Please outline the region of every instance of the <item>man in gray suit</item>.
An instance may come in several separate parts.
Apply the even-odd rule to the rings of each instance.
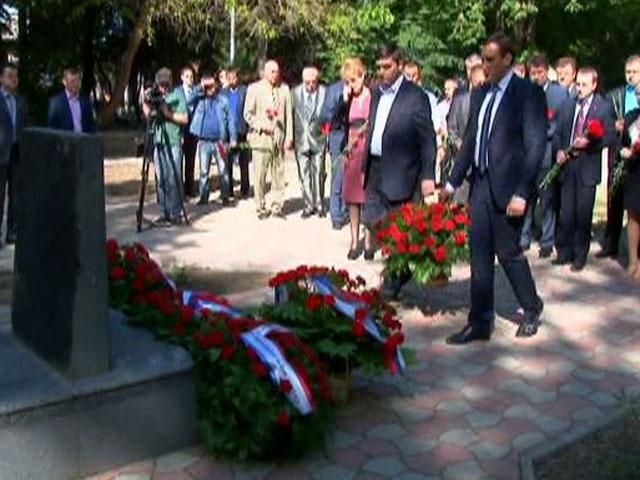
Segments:
[[[306,218],[322,210],[322,200],[319,194],[319,180],[322,156],[326,153],[324,147],[324,140],[321,129],[320,113],[325,96],[325,87],[319,85],[319,70],[315,67],[311,66],[304,68],[302,75],[302,83],[293,90],[292,95],[292,106],[293,104],[295,152],[304,205],[302,217]]]
[[[16,197],[16,173],[19,156],[19,141],[24,127],[28,122],[28,115],[25,102],[21,96],[17,94],[18,82],[18,74],[17,65],[10,63],[4,63],[0,71],[0,172],[0,226],[1,226],[4,209],[5,189],[8,183],[7,243],[11,244],[16,242],[17,227],[15,217]]]

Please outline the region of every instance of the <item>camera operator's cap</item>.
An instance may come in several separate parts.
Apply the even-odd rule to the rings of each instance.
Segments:
[[[170,69],[168,68],[164,67],[160,69],[156,72],[155,78],[155,82],[158,84],[171,84],[172,82],[172,73]]]

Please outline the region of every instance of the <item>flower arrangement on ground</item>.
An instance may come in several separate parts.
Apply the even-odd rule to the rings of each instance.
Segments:
[[[325,371],[316,353],[289,329],[246,316],[233,308],[223,299],[207,293],[177,291],[171,281],[167,279],[142,245],[120,247],[115,241],[109,239],[108,248],[110,306],[122,310],[133,324],[147,328],[162,340],[184,347],[191,353],[194,365],[199,430],[206,447],[212,454],[231,456],[241,459],[268,459],[297,456],[310,448],[322,446],[325,439],[333,397]]]
[[[386,370],[397,374],[404,366],[404,359],[399,347],[404,343],[404,335],[394,307],[382,301],[377,289],[367,289],[365,280],[361,277],[351,278],[346,271],[325,267],[301,266],[295,269],[278,273],[268,283],[276,290],[276,304],[262,306],[261,316],[293,329],[301,339],[316,351],[331,373],[338,374],[357,369],[370,373]]]
[[[375,234],[381,247],[385,265],[385,275],[400,276],[409,271],[416,282],[423,284],[450,278],[453,263],[470,260],[468,236],[470,219],[467,207],[449,203],[441,203],[425,204],[409,203],[404,205],[396,212],[391,212],[381,223]]]

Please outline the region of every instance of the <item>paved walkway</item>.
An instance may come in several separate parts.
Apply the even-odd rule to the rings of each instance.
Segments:
[[[409,344],[417,351],[417,364],[403,377],[357,378],[351,403],[338,411],[336,425],[326,451],[291,465],[243,465],[208,459],[198,446],[92,477],[101,480],[124,480],[327,479],[331,480],[354,479],[518,479],[518,456],[529,449],[593,422],[617,406],[616,396],[624,386],[633,394],[640,394],[640,285],[623,280],[621,267],[612,261],[590,260],[587,269],[578,275],[529,255],[545,306],[544,325],[536,337],[526,340],[515,339],[516,324],[509,320],[517,316],[514,296],[499,268],[496,280],[498,319],[495,335],[489,343],[456,348],[445,345],[446,334],[463,326],[468,308],[468,267],[456,268],[451,284],[437,291],[408,286],[403,293],[401,307]],[[166,267],[194,264],[224,271],[270,272],[304,263],[337,265],[377,283],[381,263],[347,262],[348,231],[334,232],[326,219],[300,220],[298,211],[286,220],[256,221],[251,200],[242,202],[237,207],[213,212],[192,207],[194,222],[192,228],[148,231],[140,235],[133,234],[134,208],[132,201],[108,200],[108,229],[120,240],[141,240]],[[266,289],[232,297],[241,303],[267,297]],[[299,197],[293,164],[288,164],[289,195]]]

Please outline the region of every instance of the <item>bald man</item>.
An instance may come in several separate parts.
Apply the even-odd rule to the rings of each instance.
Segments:
[[[324,139],[321,130],[320,112],[325,98],[325,87],[319,84],[320,75],[317,68],[312,66],[304,68],[302,75],[302,83],[293,90],[292,97],[294,120],[294,130],[295,152],[302,195],[304,205],[302,215],[303,219],[322,212],[322,202],[319,185],[320,178],[321,156],[324,151]]]
[[[279,218],[285,218],[283,210],[285,182],[284,150],[293,148],[293,130],[292,105],[289,87],[280,80],[280,71],[278,63],[274,60],[268,60],[264,66],[261,79],[248,87],[244,110],[244,117],[249,129],[247,140],[252,149],[252,158],[254,169],[254,189],[257,213],[259,219],[265,219],[272,215]],[[265,197],[266,175],[270,169],[272,184],[271,183],[272,200],[270,210],[266,205]]]

